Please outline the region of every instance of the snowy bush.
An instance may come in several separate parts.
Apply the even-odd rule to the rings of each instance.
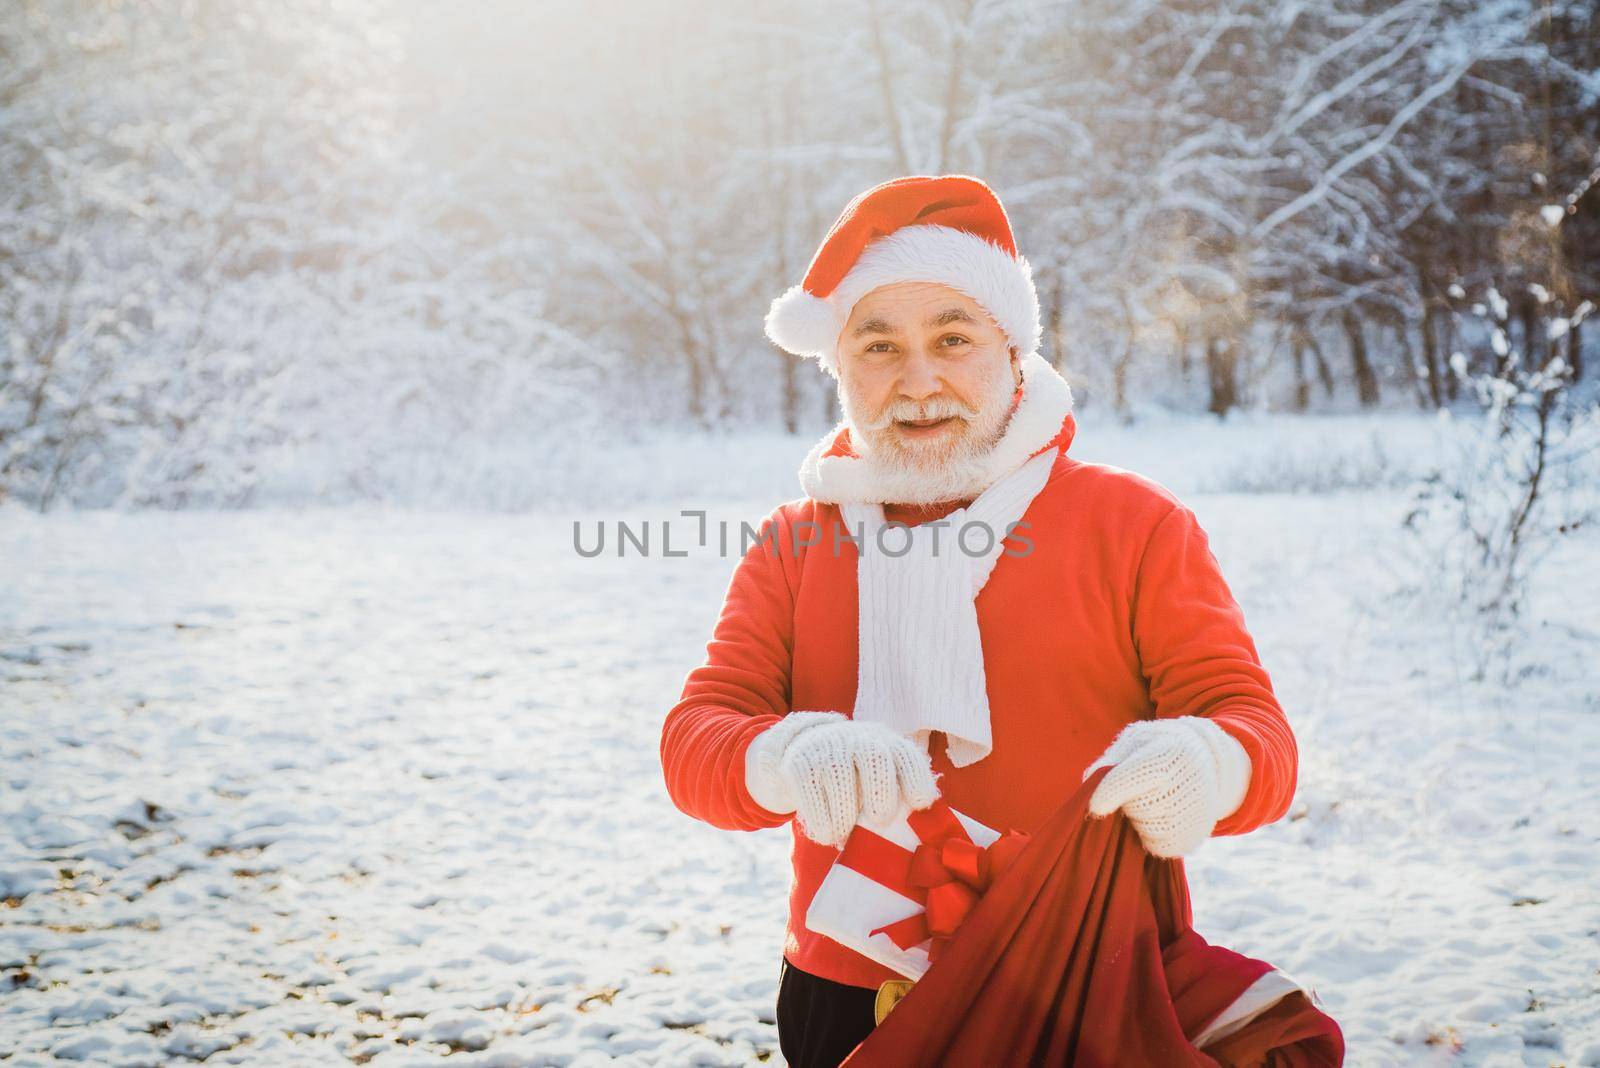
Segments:
[[[1489,333],[1490,369],[1474,372],[1466,354],[1453,353],[1450,364],[1475,403],[1475,413],[1466,433],[1455,432],[1449,410],[1439,413],[1446,430],[1440,461],[1416,486],[1404,525],[1413,535],[1421,582],[1459,611],[1472,643],[1475,676],[1481,678],[1494,661],[1511,671],[1512,632],[1524,616],[1531,574],[1558,541],[1596,519],[1597,462],[1600,458],[1600,405],[1573,389],[1572,368],[1558,355],[1531,366],[1524,348],[1509,344],[1504,302],[1491,287],[1487,301],[1495,325]],[[1590,309],[1584,304],[1571,317],[1581,321]]]

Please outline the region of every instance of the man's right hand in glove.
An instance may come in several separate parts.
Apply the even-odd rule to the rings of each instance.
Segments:
[[[837,712],[803,711],[792,712],[754,738],[746,752],[745,781],[753,800],[773,813],[795,812],[802,834],[824,846],[841,846],[860,818],[888,822],[931,804],[939,795],[928,752],[909,738],[878,722],[856,721]]]

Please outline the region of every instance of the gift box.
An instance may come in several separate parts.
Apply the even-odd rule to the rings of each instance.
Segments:
[[[805,917],[805,926],[909,978],[920,979],[982,894],[1003,872],[1028,838],[1014,831],[1003,834],[954,809],[941,799],[890,824],[864,820],[855,827],[811,902]]]

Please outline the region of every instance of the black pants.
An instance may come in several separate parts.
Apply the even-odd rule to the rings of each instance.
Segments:
[[[781,966],[777,1010],[780,1049],[790,1068],[835,1068],[875,1027],[876,990],[842,984],[805,972],[784,959]]]

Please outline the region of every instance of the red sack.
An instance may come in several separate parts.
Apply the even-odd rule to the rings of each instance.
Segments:
[[[1109,769],[1101,768],[1051,816],[967,916],[936,962],[843,1063],[844,1068],[1043,1066],[1161,1068],[1270,1066],[1274,1068],[1319,1068],[1343,1064],[1344,1042],[1337,1024],[1298,990],[1273,998],[1269,1008],[1248,1013],[1277,975],[1269,964],[1208,943],[1192,929],[1189,894],[1181,863],[1147,855],[1134,828],[1122,814],[1089,818],[1088,798]],[[1248,1019],[1213,1029],[1211,1023],[1244,1012]]]

